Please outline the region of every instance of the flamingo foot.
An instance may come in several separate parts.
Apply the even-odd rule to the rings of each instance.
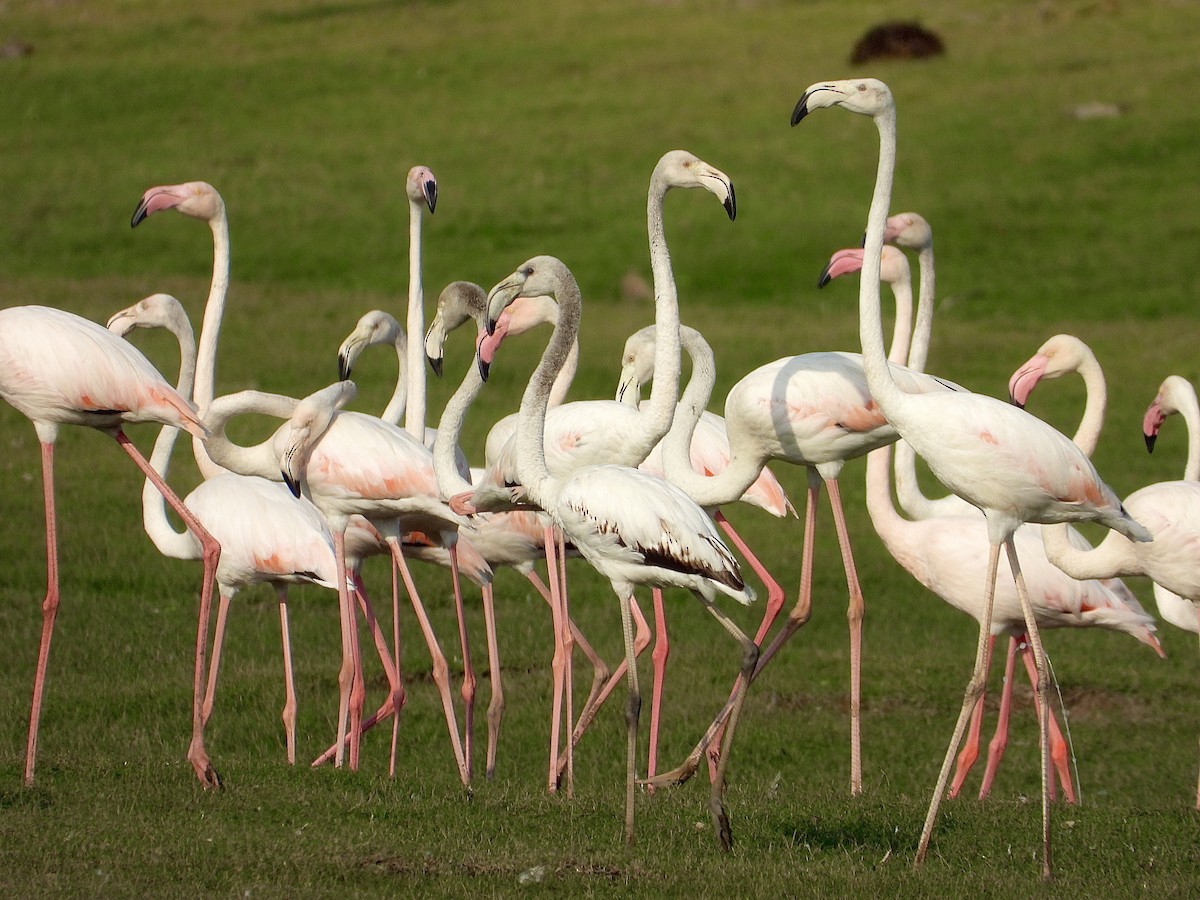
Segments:
[[[658,774],[652,777],[638,780],[639,784],[656,789],[662,787],[674,787],[682,785],[692,778],[698,770],[700,762],[700,754],[692,753],[681,765],[670,771]]]
[[[199,781],[204,789],[215,790],[220,789],[224,786],[222,780],[211,763],[207,755],[202,748],[193,747],[189,752],[188,757]]]

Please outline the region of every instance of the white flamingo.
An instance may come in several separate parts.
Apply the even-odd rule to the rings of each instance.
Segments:
[[[1112,490],[1101,480],[1084,452],[1061,433],[1020,409],[997,399],[967,392],[910,393],[890,371],[884,354],[880,310],[880,269],[884,230],[894,174],[896,142],[894,101],[886,84],[875,79],[864,78],[810,85],[798,102],[790,119],[794,126],[814,110],[837,106],[872,117],[881,139],[875,188],[868,215],[860,291],[860,334],[864,367],[871,393],[885,416],[945,486],[979,508],[985,516],[991,549],[975,666],[933,796],[917,852],[916,863],[924,860],[942,797],[961,737],[984,685],[983,672],[991,626],[994,590],[1001,546],[1006,547],[1035,659],[1039,700],[1043,817],[1043,876],[1051,876],[1047,685],[1049,673],[1035,617],[1021,574],[1013,535],[1023,522],[1058,523],[1094,521],[1136,540],[1150,541],[1150,533],[1127,513]]]
[[[522,398],[518,443],[519,478],[530,498],[552,516],[587,561],[609,580],[620,601],[628,682],[625,838],[632,843],[636,763],[636,748],[640,698],[635,657],[631,600],[636,585],[682,587],[692,591],[742,647],[742,660],[736,700],[725,731],[723,751],[709,798],[717,839],[724,849],[731,847],[732,835],[723,802],[724,782],[730,745],[758,653],[757,647],[714,602],[721,593],[743,603],[750,603],[754,593],[743,584],[735,559],[723,543],[710,518],[681,489],[636,469],[613,465],[585,466],[564,477],[554,476],[546,464],[544,426],[549,389],[577,331],[581,308],[580,289],[562,261],[546,256],[532,258],[489,292],[489,320],[494,321],[506,304],[521,295],[552,294],[560,306],[559,322]],[[659,323],[662,344],[677,344],[678,337],[665,335],[666,325]]]
[[[61,425],[81,425],[95,428],[113,437],[182,518],[202,546],[204,569],[200,599],[194,667],[192,737],[187,756],[202,786],[213,788],[222,783],[204,748],[202,700],[208,623],[213,585],[221,547],[165,483],[124,433],[125,422],[152,422],[184,428],[198,438],[206,433],[196,411],[134,347],[96,323],[65,311],[38,306],[18,306],[0,310],[0,396],[32,421],[40,443],[46,532],[47,590],[42,606],[43,621],[31,706],[24,777],[26,785],[33,784],[41,708],[50,646],[60,599],[56,507],[54,495],[54,448]]]

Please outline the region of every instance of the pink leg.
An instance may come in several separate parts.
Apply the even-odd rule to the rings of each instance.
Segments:
[[[553,639],[552,674],[552,710],[548,778],[548,791],[552,793],[558,790],[559,738],[562,725],[565,659],[562,638],[563,631],[562,624],[561,580],[557,560],[557,543],[554,526],[546,526],[544,533],[544,542],[550,586]]]
[[[53,465],[54,444],[42,441],[41,447],[46,533],[47,591],[42,605],[43,625],[39,648],[31,706],[24,779],[27,786],[33,785],[42,701],[50,646],[60,599],[59,588]]]
[[[561,612],[559,626],[561,630],[563,651],[565,665],[564,674],[565,720],[569,729],[574,720],[573,703],[573,661],[574,641],[570,627],[569,606],[569,596],[567,591],[565,539],[560,529],[555,529],[558,543],[558,558]],[[564,749],[566,776],[566,790],[568,799],[573,797],[573,755],[574,743],[569,738]]]
[[[229,606],[232,596],[222,589],[219,593],[218,610],[214,629],[212,654],[209,663],[207,685],[202,707],[202,720],[206,725],[211,716],[215,701],[215,692],[223,650],[223,644]]]
[[[398,749],[399,721],[399,712],[402,708],[404,700],[404,691],[399,675],[401,647],[400,624],[398,613],[399,575],[397,567],[393,563],[391,570],[393,605],[393,639],[392,650],[397,673],[391,696],[391,707],[393,714],[389,762],[389,777],[395,778],[395,762]],[[356,573],[354,582],[366,609],[366,597],[360,574]],[[369,727],[364,722],[364,728]]]
[[[647,779],[652,779],[657,771],[657,756],[662,699],[666,666],[669,655],[669,644],[666,619],[661,588],[653,588],[652,592],[654,625],[654,649],[652,653],[653,671],[649,745],[648,750]],[[653,786],[648,791],[653,794]]]
[[[340,624],[342,643],[342,660],[338,678],[339,690],[339,702],[338,725],[335,743],[336,751],[335,766],[341,768],[345,762],[347,744],[355,739],[349,733],[349,714],[354,675],[353,646],[350,641],[350,633],[356,628],[347,586],[344,545],[344,529],[333,529],[335,549],[335,569],[338,588]]]
[[[469,785],[469,776],[450,691],[448,667],[417,591],[397,537],[388,537],[387,541],[392,550],[393,559],[398,566],[431,657],[432,666],[431,673],[440,696],[456,762],[459,770],[460,778],[464,786]]]
[[[390,650],[385,637],[370,603],[360,576],[356,571],[352,576],[356,594],[366,622],[375,642],[380,659],[390,686],[389,696],[376,712],[362,721],[362,732],[366,731],[398,710],[402,710],[406,701],[406,697],[398,666],[393,664]],[[340,745],[334,744],[312,763],[312,767],[318,767],[334,759]],[[394,776],[394,762],[389,773]],[[346,746],[347,736],[341,746]]]
[[[758,559],[721,511],[717,510],[714,515],[715,520],[743,556],[767,589],[767,599],[762,621],[754,639],[755,645],[760,645],[781,611],[784,603],[784,593],[778,582]],[[723,724],[715,734],[708,748],[708,758],[710,782],[715,778],[724,727]],[[730,694],[731,703],[737,689],[736,683]],[[653,769],[648,774],[648,778],[653,776]]]
[[[491,697],[487,713],[488,735],[485,767],[485,775],[488,780],[494,779],[499,735],[504,709],[504,700],[494,605],[494,594],[492,584],[483,584],[481,589],[488,651],[489,671],[491,687]]]
[[[151,466],[124,433],[118,429],[114,436],[120,446],[129,455],[177,513],[202,546],[203,573],[198,620],[193,690],[193,726],[188,758],[202,785],[209,789],[221,786],[220,777],[212,766],[204,746],[202,709],[205,678],[208,627],[211,613],[211,603],[216,571],[220,556],[220,545]]]
[[[294,682],[294,672],[290,636],[290,629],[288,609],[288,591],[285,584],[278,584],[277,591],[280,617],[285,683],[285,702],[281,717],[285,727],[285,737],[288,763],[294,766],[296,757],[296,733],[297,701]],[[215,669],[216,662],[214,657],[213,665]]]
[[[1062,786],[1066,802],[1073,804],[1077,802],[1073,781],[1070,771],[1068,748],[1055,714],[1052,708],[1047,711],[1050,751],[1050,759],[1056,770],[1059,782]],[[1036,699],[1037,670],[1029,644],[1021,643],[1020,654],[1032,686],[1034,686]],[[1054,799],[1055,787],[1054,780],[1050,778],[1049,787],[1052,801]]]
[[[988,796],[1006,748],[1010,723],[1014,680],[1015,663],[1018,647],[1018,638],[1010,637],[1007,653],[996,730],[988,749],[988,757],[984,775],[977,799],[982,800]]]
[[[573,640],[578,648],[587,658],[593,669],[593,679],[581,718],[581,720],[595,702],[600,691],[609,678],[611,673],[608,666],[590,644],[572,620],[568,616],[568,623]],[[549,606],[553,604],[550,591],[541,580],[536,572],[531,569],[524,574]]]
[[[947,794],[950,799],[956,798],[970,770],[978,759],[982,722],[985,704],[985,692],[981,692],[979,700],[976,705],[971,718],[966,741],[958,756],[956,771]],[[994,650],[995,636],[990,634],[987,647],[984,672],[985,684],[990,667]],[[1012,666],[1011,647],[1009,665]],[[1011,676],[1011,669],[1006,670]]]
[[[468,784],[473,774],[473,730],[474,712],[477,681],[472,665],[458,565],[457,544],[451,546],[449,552],[453,591],[463,664],[463,680],[461,688],[461,695],[464,702],[464,752]]]
[[[816,506],[821,482],[815,471],[810,469],[809,474],[803,539],[800,583],[797,601],[783,626],[767,649],[759,654],[750,681],[754,680],[783,644],[810,619],[811,611],[812,573],[814,551]],[[684,783],[694,775],[703,756],[718,734],[723,734],[724,725],[733,708],[733,702],[727,701],[698,743],[681,765],[668,772],[655,776],[653,780],[647,779],[647,786],[674,786]]]

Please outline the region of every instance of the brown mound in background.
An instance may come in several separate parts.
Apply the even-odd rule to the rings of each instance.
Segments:
[[[915,22],[888,22],[871,27],[855,44],[850,60],[853,65],[879,59],[920,59],[943,54],[945,50],[943,42],[938,35]]]

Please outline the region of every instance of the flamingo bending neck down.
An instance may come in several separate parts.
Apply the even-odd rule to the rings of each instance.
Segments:
[[[758,653],[757,647],[715,603],[720,594],[748,604],[754,596],[742,581],[736,561],[719,536],[710,518],[684,493],[673,485],[632,468],[612,465],[585,466],[564,477],[553,474],[547,466],[543,434],[549,390],[577,332],[582,302],[575,279],[559,259],[543,256],[529,260],[489,292],[489,324],[516,296],[546,294],[554,295],[560,307],[559,321],[523,396],[518,437],[518,472],[531,500],[551,515],[588,562],[609,580],[620,602],[628,682],[625,841],[632,842],[640,695],[634,649],[632,597],[636,585],[683,587],[693,592],[743,649],[736,701],[726,727],[723,750],[709,799],[717,840],[724,849],[731,847],[732,835],[723,802],[724,780],[732,737]]]
[[[212,789],[222,783],[204,748],[203,697],[207,635],[212,589],[220,556],[219,544],[180,500],[126,436],[122,427],[128,422],[153,422],[186,429],[198,439],[207,433],[196,411],[134,347],[96,323],[62,310],[38,306],[18,306],[0,310],[0,396],[32,421],[40,443],[46,528],[47,592],[42,604],[43,622],[31,707],[24,778],[27,785],[33,784],[42,699],[50,646],[60,600],[53,464],[55,444],[61,425],[85,425],[111,435],[173,507],[202,546],[204,569],[200,598],[194,668],[192,734],[188,757],[201,784]]]
[[[896,144],[896,112],[890,89],[878,79],[864,78],[810,85],[798,102],[790,120],[794,126],[816,109],[839,106],[872,118],[879,132],[880,146],[876,182],[868,215],[860,290],[860,334],[864,367],[870,391],[884,414],[944,485],[984,512],[991,549],[975,666],[932,799],[915,860],[918,866],[925,858],[940,803],[958,745],[984,685],[984,666],[991,625],[995,581],[1001,545],[1006,548],[1034,655],[1038,678],[1043,812],[1043,877],[1051,875],[1048,728],[1048,668],[1029,597],[1023,581],[1013,536],[1022,522],[1059,523],[1090,520],[1140,541],[1150,541],[1150,533],[1127,513],[1115,493],[1101,480],[1086,455],[1065,436],[1024,411],[996,399],[967,392],[920,394],[907,392],[888,368],[883,347],[880,306],[880,267],[884,232],[894,175]]]

